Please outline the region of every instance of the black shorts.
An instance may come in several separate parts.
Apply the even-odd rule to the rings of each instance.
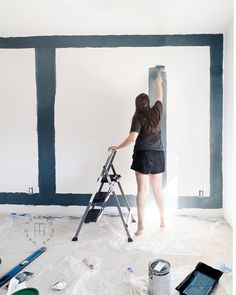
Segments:
[[[143,174],[156,174],[161,173],[165,171],[165,156],[164,151],[146,150],[138,150],[133,152],[133,161],[131,166],[131,170],[132,169]]]

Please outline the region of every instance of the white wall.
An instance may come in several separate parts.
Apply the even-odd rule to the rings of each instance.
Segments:
[[[44,0],[37,1],[32,0],[6,0],[0,2],[0,36],[10,37],[15,36],[48,35],[54,35],[119,34],[170,34],[223,33],[228,23],[229,18],[232,17],[233,0],[200,0],[196,1],[182,0],[175,1],[171,0],[110,0]]]
[[[200,189],[204,190],[206,197],[209,193],[209,47],[192,47],[183,47],[137,48],[110,48],[56,49],[56,78],[57,82],[55,111],[56,189],[58,193],[90,193],[94,190],[95,181],[107,156],[107,146],[115,144],[119,144],[128,134],[130,128],[131,118],[134,112],[134,98],[141,92],[148,92],[148,69],[158,64],[166,65],[168,89],[167,100],[167,140],[168,144],[167,155],[167,186],[166,193],[171,196],[184,195],[193,195],[197,196]],[[28,192],[28,187],[34,187],[34,192],[38,192],[38,166],[36,100],[35,69],[34,51],[30,49],[16,49],[12,50],[0,49],[0,56],[1,66],[0,77],[2,82],[1,95],[0,121],[1,125],[0,166],[0,192]],[[136,190],[134,174],[129,168],[131,163],[132,146],[124,150],[120,151],[117,156],[116,166],[119,173],[123,174],[123,184],[125,192],[135,194]]]
[[[233,205],[235,196],[234,195],[234,184],[235,180],[233,176],[233,172],[234,145],[234,135],[233,130],[234,122],[233,117],[234,113],[233,94],[233,22],[229,27],[227,31],[224,35],[224,100],[223,109],[224,107],[223,116],[223,202],[224,216],[228,223],[233,227]]]
[[[55,115],[56,115],[56,180],[58,193],[87,193],[93,191],[96,179],[99,175],[107,155],[107,146],[119,144],[127,136],[130,128],[131,118],[134,112],[134,99],[141,92],[148,92],[148,68],[160,64],[165,64],[167,72],[168,93],[167,106],[167,140],[168,144],[167,157],[168,184],[166,193],[173,196],[182,195],[197,196],[200,189],[204,190],[206,196],[209,195],[209,47],[188,47],[132,48],[110,48],[58,49],[56,53],[57,83]],[[129,168],[131,164],[132,147],[119,151],[115,163],[118,172],[124,176],[122,181],[125,192],[135,194],[136,188],[134,174]]]
[[[34,192],[38,192],[38,157],[37,136],[36,95],[35,72],[35,55],[33,49],[15,49],[11,50],[7,49],[0,49],[0,79],[1,83],[0,92],[0,192],[29,192],[29,187],[33,187]]]

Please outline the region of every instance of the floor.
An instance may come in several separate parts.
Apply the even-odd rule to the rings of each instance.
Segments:
[[[85,207],[36,206],[13,206],[1,205],[0,210],[0,256],[2,260],[0,267],[0,276],[22,261],[34,251],[43,246],[47,246],[47,251],[28,266],[24,270],[35,273],[27,283],[27,287],[35,287],[40,291],[40,295],[52,295],[56,294],[67,295],[129,295],[147,294],[148,278],[148,265],[150,261],[161,258],[167,260],[171,265],[170,271],[171,283],[171,294],[180,294],[174,289],[195,267],[198,262],[203,262],[215,268],[221,269],[223,264],[232,268],[232,230],[223,219],[221,210],[181,209],[170,209],[167,213],[167,225],[163,230],[158,225],[158,215],[155,209],[148,208],[146,215],[146,226],[143,235],[134,238],[133,242],[128,243],[123,226],[115,208],[107,208],[102,217],[97,223],[84,224],[77,242],[71,242]],[[232,272],[225,272],[211,294],[228,295],[233,294],[232,287]],[[63,279],[67,284],[65,289],[59,292],[50,288],[53,284]],[[123,276],[128,266],[134,269],[132,280],[124,282]],[[7,289],[3,286],[0,290],[0,295],[7,294]],[[135,224],[131,223],[130,228],[132,235],[135,230]],[[34,232],[36,226],[41,226],[41,231]],[[88,268],[91,263],[93,268]]]

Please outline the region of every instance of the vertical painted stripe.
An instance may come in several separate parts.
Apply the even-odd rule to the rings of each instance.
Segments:
[[[223,81],[222,77],[223,69],[223,36],[218,39],[214,46],[210,46],[210,57],[211,61],[210,74],[210,101],[211,99],[210,108],[210,154],[211,158],[210,175],[210,185],[212,200],[211,200],[218,209],[222,207],[223,178],[222,173],[222,124],[223,116],[222,112],[223,108]]]
[[[55,178],[55,139],[54,116],[55,95],[56,85],[55,53],[55,49],[35,48],[36,64],[36,73],[37,95],[37,118],[38,140],[38,157],[39,177],[38,175],[39,183],[39,190],[40,196],[49,199],[54,197],[56,189]]]
[[[165,152],[165,157],[167,161],[167,120],[166,116],[167,106],[167,81],[165,69],[163,65],[157,65],[157,66],[150,68],[149,69],[149,77],[148,81],[149,85],[148,93],[150,100],[150,105],[152,106],[155,104],[156,100],[157,89],[156,80],[157,75],[162,69],[162,76],[163,84],[162,82],[163,92],[163,111],[161,119],[161,131],[163,147]],[[166,171],[163,175],[162,183],[165,188],[167,181],[167,174]]]

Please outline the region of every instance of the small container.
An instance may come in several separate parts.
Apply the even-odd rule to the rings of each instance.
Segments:
[[[39,295],[39,291],[35,288],[27,288],[19,290],[14,293],[11,294],[13,295]]]
[[[149,294],[154,295],[171,295],[170,280],[170,264],[168,261],[161,259],[157,259],[152,261],[149,263],[149,283],[148,288]]]
[[[132,267],[128,267],[123,276],[123,281],[126,283],[130,283],[134,275],[134,271],[133,271]]]

